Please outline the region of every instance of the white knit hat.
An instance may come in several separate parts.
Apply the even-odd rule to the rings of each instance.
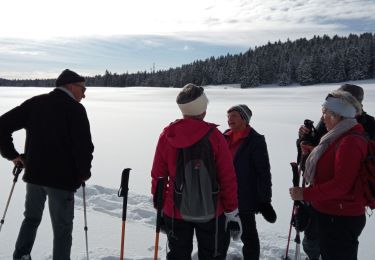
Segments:
[[[197,98],[187,103],[182,104],[178,104],[179,107],[183,115],[188,116],[196,116],[200,115],[206,111],[207,110],[208,100],[208,99],[204,92]]]
[[[329,94],[326,99],[322,106],[327,109],[345,118],[354,118],[357,114],[361,112],[361,105],[358,100],[354,97],[348,92],[339,90],[336,90]]]

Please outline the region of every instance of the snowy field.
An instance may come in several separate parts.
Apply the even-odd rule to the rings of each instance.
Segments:
[[[106,88],[92,87],[87,90],[86,99],[82,101],[88,111],[95,150],[91,179],[87,183],[87,200],[88,238],[90,259],[112,260],[119,258],[120,247],[122,198],[117,198],[117,191],[120,185],[121,173],[124,168],[132,168],[129,184],[128,217],[126,224],[125,245],[125,259],[153,259],[155,232],[155,212],[152,206],[150,192],[151,181],[150,172],[155,147],[158,137],[164,126],[180,117],[180,113],[174,100],[179,90],[170,88]],[[222,131],[226,129],[226,110],[233,105],[243,103],[248,105],[254,113],[250,123],[257,131],[265,135],[268,146],[272,170],[273,190],[273,204],[278,215],[277,223],[273,224],[266,223],[261,216],[257,216],[257,222],[261,243],[261,259],[279,259],[285,253],[292,203],[289,197],[288,189],[291,185],[292,175],[289,163],[297,158],[295,142],[298,129],[304,119],[309,118],[317,123],[321,114],[321,104],[329,91],[336,89],[340,84],[325,84],[305,87],[298,86],[286,87],[266,86],[255,89],[239,89],[237,85],[223,86],[208,86],[206,92],[210,102],[208,108],[206,120],[217,123]],[[23,181],[18,181],[0,235],[0,260],[11,259],[15,242],[22,219],[25,188]],[[0,115],[29,98],[37,94],[48,92],[52,89],[30,87],[26,88],[0,87]],[[86,258],[85,247],[84,222],[82,205],[82,190],[76,192],[76,206],[73,236],[72,260],[81,260]],[[39,260],[51,259],[52,231],[47,208],[32,252],[33,259]],[[370,260],[375,259],[374,237],[370,235],[375,229],[375,216],[367,218],[367,224],[360,238],[359,260]],[[0,159],[0,213],[2,217],[12,183],[12,164],[4,159]],[[364,109],[370,114],[375,115],[375,80],[355,82],[365,89]],[[241,259],[241,242],[232,242],[226,259]],[[24,131],[20,131],[14,135],[17,150],[21,151],[24,140]],[[166,243],[165,235],[160,236],[159,258],[165,259]],[[295,243],[291,241],[290,256],[294,253]],[[192,259],[197,259],[195,251]]]

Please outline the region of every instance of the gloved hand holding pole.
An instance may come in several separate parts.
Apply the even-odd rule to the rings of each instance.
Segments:
[[[238,209],[233,210],[235,211],[230,212],[226,212],[224,213],[226,218],[225,223],[225,229],[229,231],[230,233],[231,238],[235,241],[236,241],[240,240],[242,233],[242,226],[240,218]]]

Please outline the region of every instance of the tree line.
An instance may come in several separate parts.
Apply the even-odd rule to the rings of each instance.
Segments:
[[[292,41],[288,40],[284,42],[279,41],[250,49],[244,53],[223,55],[218,57],[211,57],[204,60],[197,60],[179,67],[156,71],[118,74],[105,71],[104,75],[98,75],[86,78],[87,86],[104,86],[119,87],[138,86],[161,87],[181,87],[188,83],[193,83],[200,85],[240,84],[242,88],[256,87],[262,84],[277,84],[281,86],[285,86],[295,83],[306,85],[321,83],[329,83],[375,78],[375,33],[365,33],[360,35],[352,34],[346,37],[332,36],[315,36],[309,40],[302,38]],[[0,79],[0,86],[54,86],[55,79],[13,80]]]

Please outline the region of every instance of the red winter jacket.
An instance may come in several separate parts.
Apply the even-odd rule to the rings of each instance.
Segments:
[[[168,177],[168,183],[165,194],[163,209],[165,215],[181,219],[181,215],[176,208],[173,215],[174,208],[173,197],[173,182],[175,177],[177,153],[177,148],[188,147],[200,140],[212,127],[216,128],[217,125],[200,120],[192,119],[181,119],[175,121],[165,128],[161,134],[157,145],[151,172],[152,180],[152,194],[155,194],[157,181],[159,177]],[[221,215],[224,211],[229,213],[238,207],[237,196],[237,184],[235,171],[232,161],[232,157],[226,141],[220,131],[215,129],[209,137],[217,166],[218,182],[220,186],[220,190],[218,198],[217,215]]]
[[[368,146],[365,140],[359,136],[349,134],[352,133],[364,133],[363,127],[359,123],[344,134],[329,146],[317,163],[316,172],[313,186],[304,189],[303,196],[305,201],[310,201],[313,207],[320,212],[332,215],[345,216],[359,216],[365,214],[365,208],[366,200],[364,196],[364,191],[359,176],[359,172],[363,161],[367,153]]]

